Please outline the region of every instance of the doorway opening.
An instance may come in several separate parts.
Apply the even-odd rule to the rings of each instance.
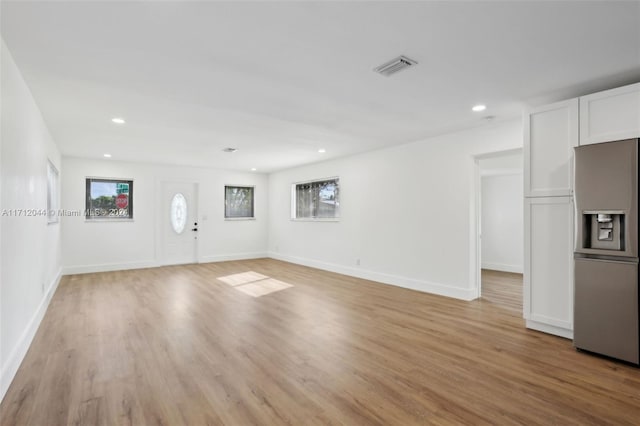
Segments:
[[[524,263],[523,244],[524,228],[523,217],[523,159],[522,148],[485,154],[475,157],[476,167],[476,236],[477,278],[478,298],[512,311],[522,312],[523,268]]]

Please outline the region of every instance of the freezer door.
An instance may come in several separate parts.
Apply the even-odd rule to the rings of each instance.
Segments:
[[[638,364],[640,343],[638,304],[638,263],[632,262],[614,261],[584,258],[575,258],[575,290],[574,333],[574,345],[578,348],[605,355],[618,359]]]

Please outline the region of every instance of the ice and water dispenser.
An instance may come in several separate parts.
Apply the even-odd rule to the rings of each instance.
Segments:
[[[607,250],[616,251],[625,251],[625,213],[621,211],[584,211],[583,228],[583,247],[587,249]]]
[[[574,197],[576,212],[575,252],[590,256],[599,256],[634,258],[638,258],[638,140],[620,141],[580,146],[575,149],[575,188]]]

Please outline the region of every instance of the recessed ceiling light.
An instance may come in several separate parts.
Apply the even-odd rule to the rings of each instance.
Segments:
[[[102,155],[105,157],[106,158],[111,158],[111,154],[106,153]]]
[[[320,153],[324,153],[327,151],[323,148],[322,148],[317,151]]]
[[[114,118],[113,117],[111,121],[116,124],[125,124],[126,122],[123,118],[117,117]]]
[[[257,169],[255,168],[251,168],[251,171],[257,171]]]
[[[226,148],[225,148],[221,151],[228,153],[233,153],[237,151],[237,149],[236,148],[228,147]]]
[[[472,111],[476,112],[480,112],[485,110],[486,108],[486,106],[481,104],[479,104],[472,107]]]

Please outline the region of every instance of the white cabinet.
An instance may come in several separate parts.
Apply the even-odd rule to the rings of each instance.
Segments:
[[[524,315],[527,327],[569,338],[573,336],[573,243],[574,211],[572,197],[539,197],[541,198],[525,198],[525,236]]]
[[[572,196],[573,192],[573,148],[578,145],[596,143],[640,137],[640,83],[529,110],[524,117],[524,132],[525,256],[523,304],[526,327],[570,338],[573,334],[573,281],[574,211]]]
[[[525,239],[524,291],[523,296],[524,314],[526,327],[569,338],[573,336],[573,256],[574,214],[572,198],[573,190],[573,150],[579,143],[579,100],[576,98],[529,110],[524,116],[524,181],[525,207],[524,211]]]
[[[580,145],[627,139],[640,137],[640,83],[639,83],[580,97]]]
[[[573,169],[573,148],[578,145],[578,98],[561,102],[530,110],[524,117],[524,156],[525,160],[524,171],[524,197],[563,196],[572,195]]]

